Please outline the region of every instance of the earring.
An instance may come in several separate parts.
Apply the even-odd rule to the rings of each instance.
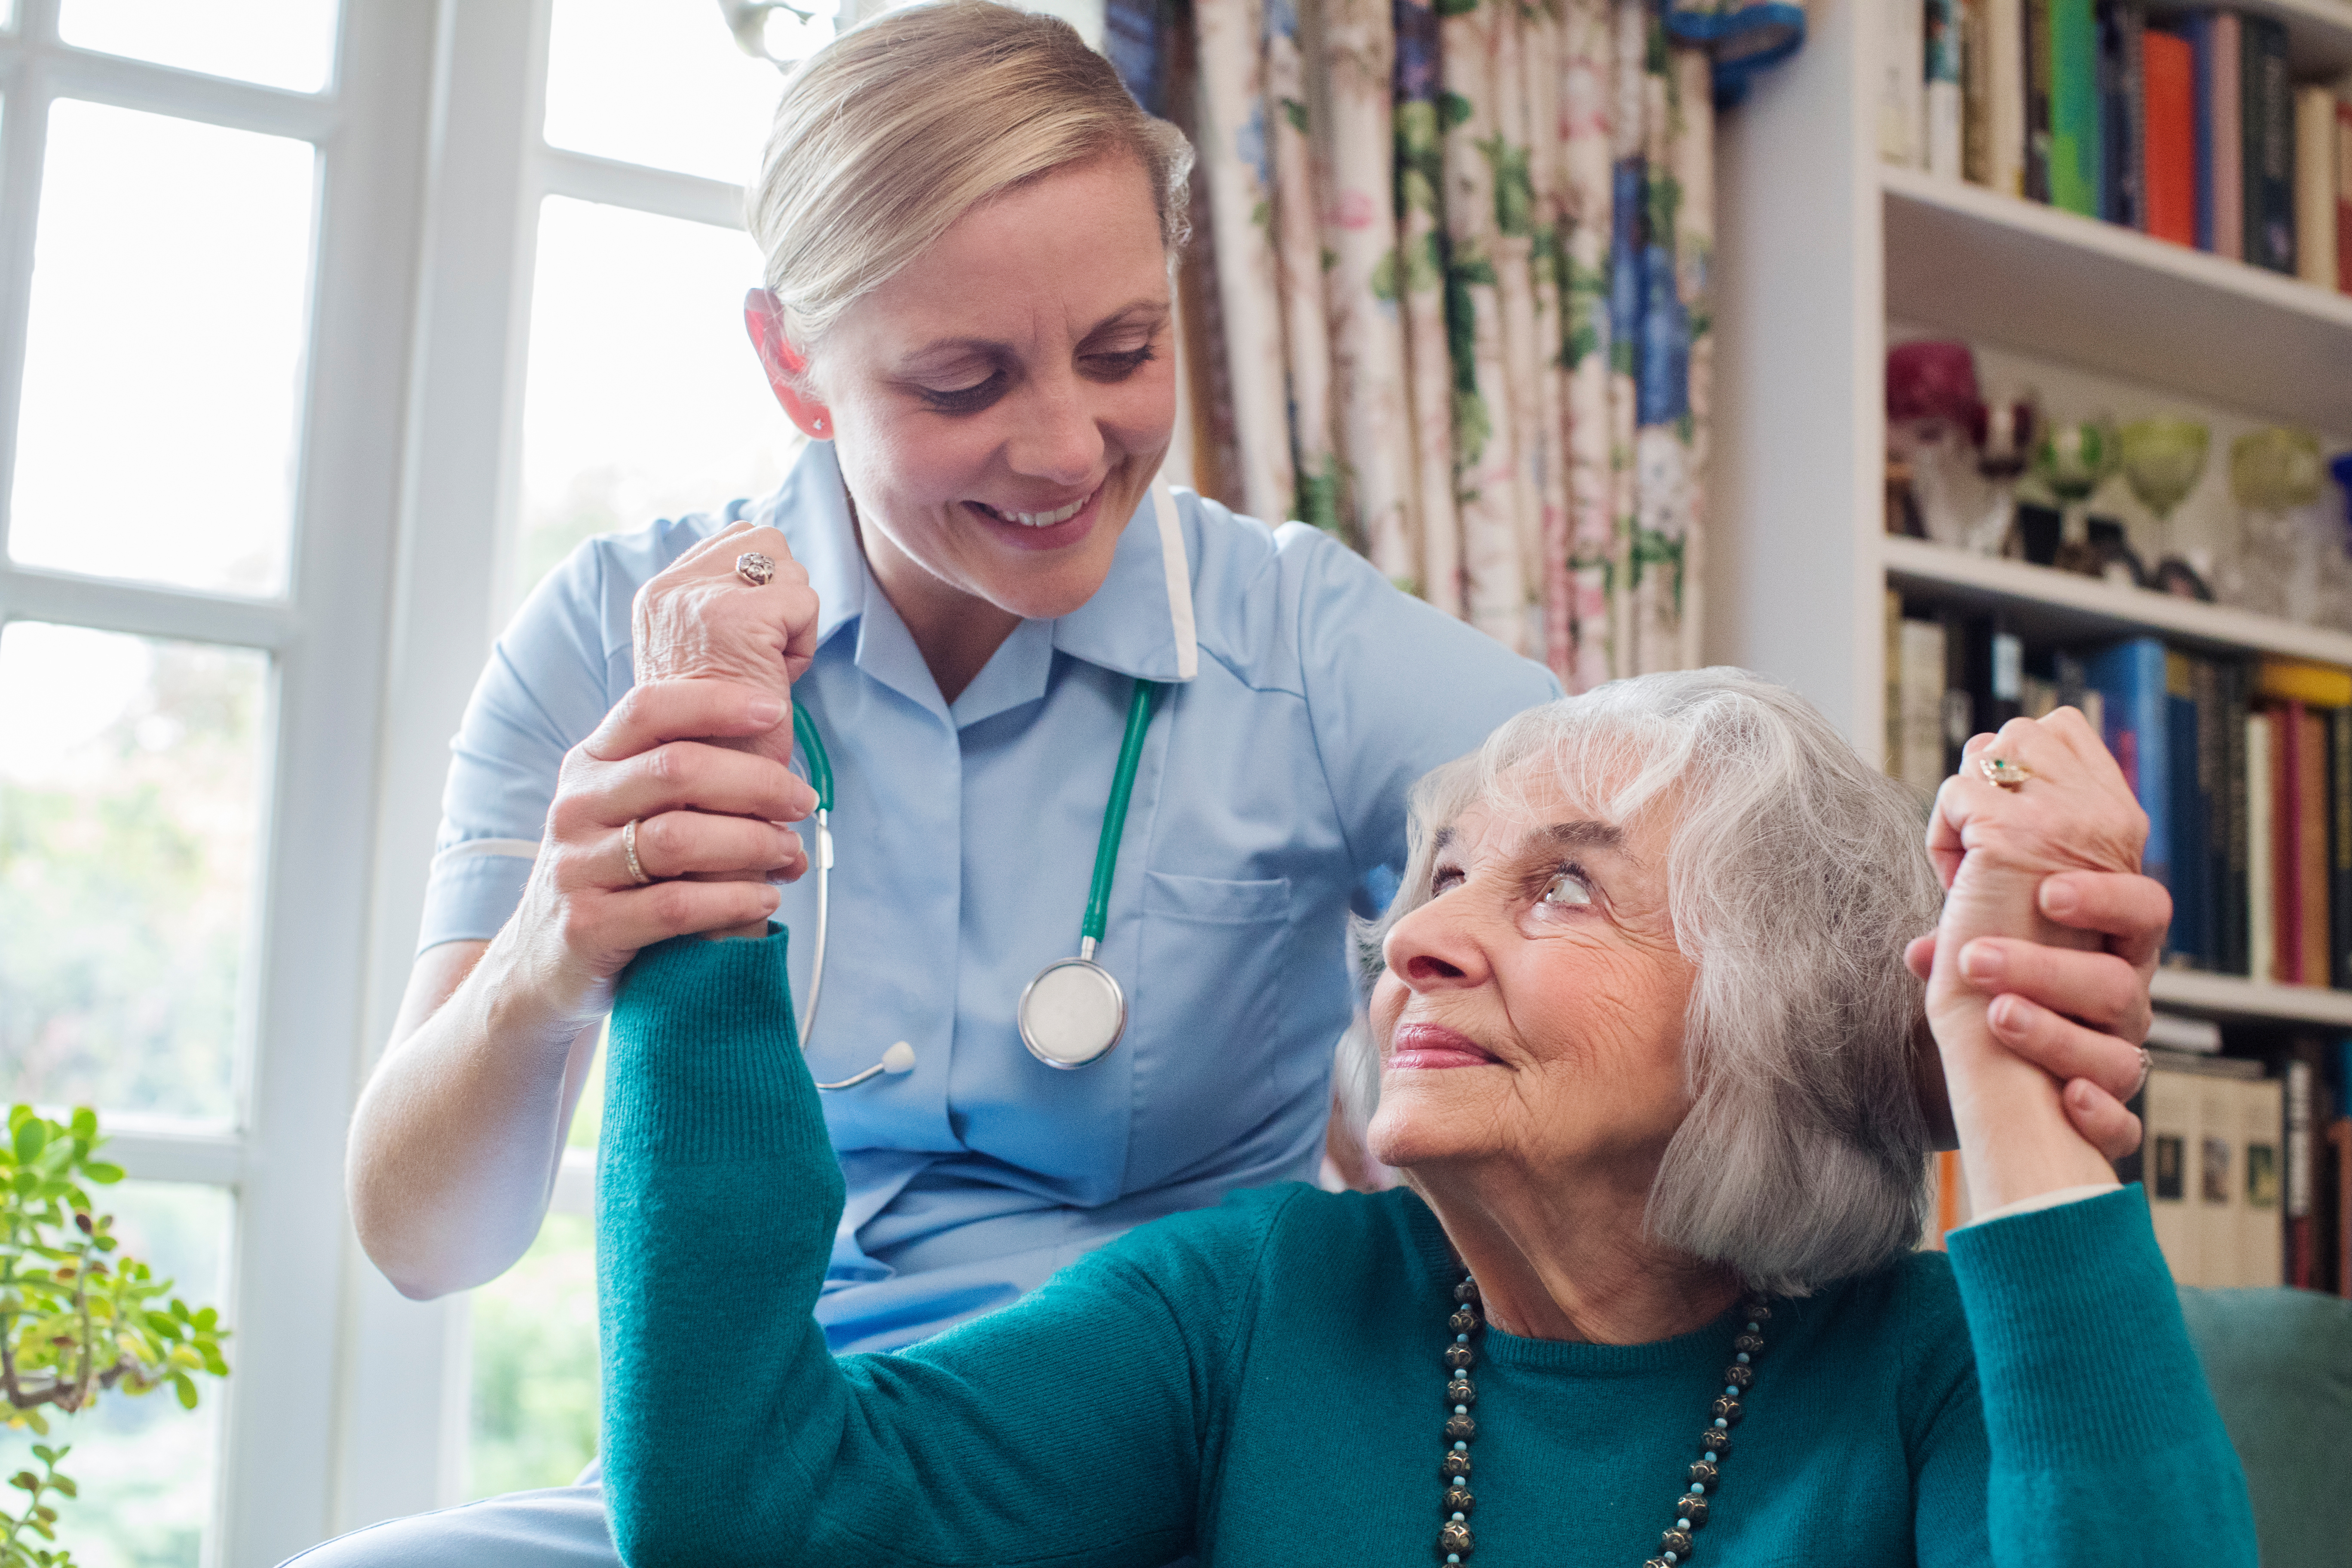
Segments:
[[[825,426],[825,420],[820,416],[813,420],[814,429],[818,432],[822,432]]]

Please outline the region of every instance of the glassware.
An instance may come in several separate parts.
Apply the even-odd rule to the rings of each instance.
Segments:
[[[1979,554],[2001,554],[2010,539],[2013,517],[2022,521],[2015,501],[2016,483],[2028,469],[2042,419],[2037,395],[2029,389],[2013,398],[1998,399],[1980,410],[1977,435],[1979,475],[1988,483],[1987,498],[1966,540],[1967,546]]]
[[[1927,537],[1948,547],[1965,547],[1975,531],[1971,526],[1980,508],[1982,486],[1977,471],[1975,430],[1982,416],[1971,351],[1967,343],[1952,340],[1900,343],[1888,352],[1885,374],[1888,453],[1906,471]]]
[[[2202,479],[2210,447],[2210,429],[2203,424],[2184,418],[2159,416],[2135,421],[2120,428],[2119,438],[2121,471],[2133,493],[2156,515],[2159,527],[2159,563],[2154,573],[2155,586],[2183,596],[2210,599],[2213,596],[2201,574],[2179,547],[2171,515]]]
[[[2307,431],[2276,426],[2242,436],[2232,443],[2230,458],[2231,494],[2244,510],[2239,554],[2233,563],[2231,600],[2249,609],[2308,624],[2344,619],[2347,566],[2340,540],[2310,510],[2322,492],[2322,468],[2317,437]]]
[[[2035,447],[2032,471],[2064,509],[2062,541],[2058,561],[2060,568],[2095,576],[2104,574],[2105,563],[2089,546],[2087,536],[2087,503],[2117,466],[2117,439],[2112,421],[2101,416],[2089,420],[2057,423],[2050,426]]]

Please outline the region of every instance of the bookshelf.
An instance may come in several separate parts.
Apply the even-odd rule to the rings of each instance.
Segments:
[[[2148,633],[2206,652],[2253,651],[2352,667],[2352,635],[2015,563],[1977,557],[1883,533],[1884,365],[1888,342],[1923,331],[1965,339],[2011,373],[2030,363],[2053,412],[2081,417],[2097,402],[2124,417],[2173,405],[2214,425],[2213,470],[2226,470],[2229,435],[2271,422],[2317,429],[2331,451],[2352,443],[2352,297],[2037,204],[1881,163],[1877,150],[1878,58],[1883,5],[1814,7],[1807,47],[1719,121],[1710,517],[1703,578],[1706,658],[1753,667],[1790,682],[1815,701],[1874,759],[1883,751],[1885,590],[1979,610],[1995,606],[2028,638],[2085,642]],[[2159,1005],[2209,1017],[2352,1026],[2352,994],[2168,970],[2155,983]],[[2240,7],[2286,21],[2296,80],[2352,71],[2352,0],[2250,0]]]

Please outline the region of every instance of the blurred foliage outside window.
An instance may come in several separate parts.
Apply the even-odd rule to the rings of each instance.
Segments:
[[[472,1394],[467,1496],[475,1498],[572,1484],[596,1452],[599,1391],[593,1228],[589,1216],[552,1213],[525,1257],[501,1277],[471,1295]]]

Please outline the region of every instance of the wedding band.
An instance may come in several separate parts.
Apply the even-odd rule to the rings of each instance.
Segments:
[[[735,563],[735,574],[748,584],[756,587],[763,587],[771,582],[774,574],[775,563],[772,558],[761,552],[748,552],[739,555]]]
[[[2152,1070],[2153,1061],[2148,1048],[2144,1046],[2139,1048],[2140,1068],[2133,1091],[2125,1097],[2126,1100],[2137,1097],[2146,1087]]]
[[[1987,756],[1979,758],[1979,767],[1987,780],[1999,787],[2017,792],[2032,775],[2032,771],[2020,762],[2006,758]]]
[[[635,840],[638,825],[638,819],[633,819],[623,828],[622,840],[628,871],[635,883],[640,886],[647,885],[653,880],[643,869],[635,848]]]

